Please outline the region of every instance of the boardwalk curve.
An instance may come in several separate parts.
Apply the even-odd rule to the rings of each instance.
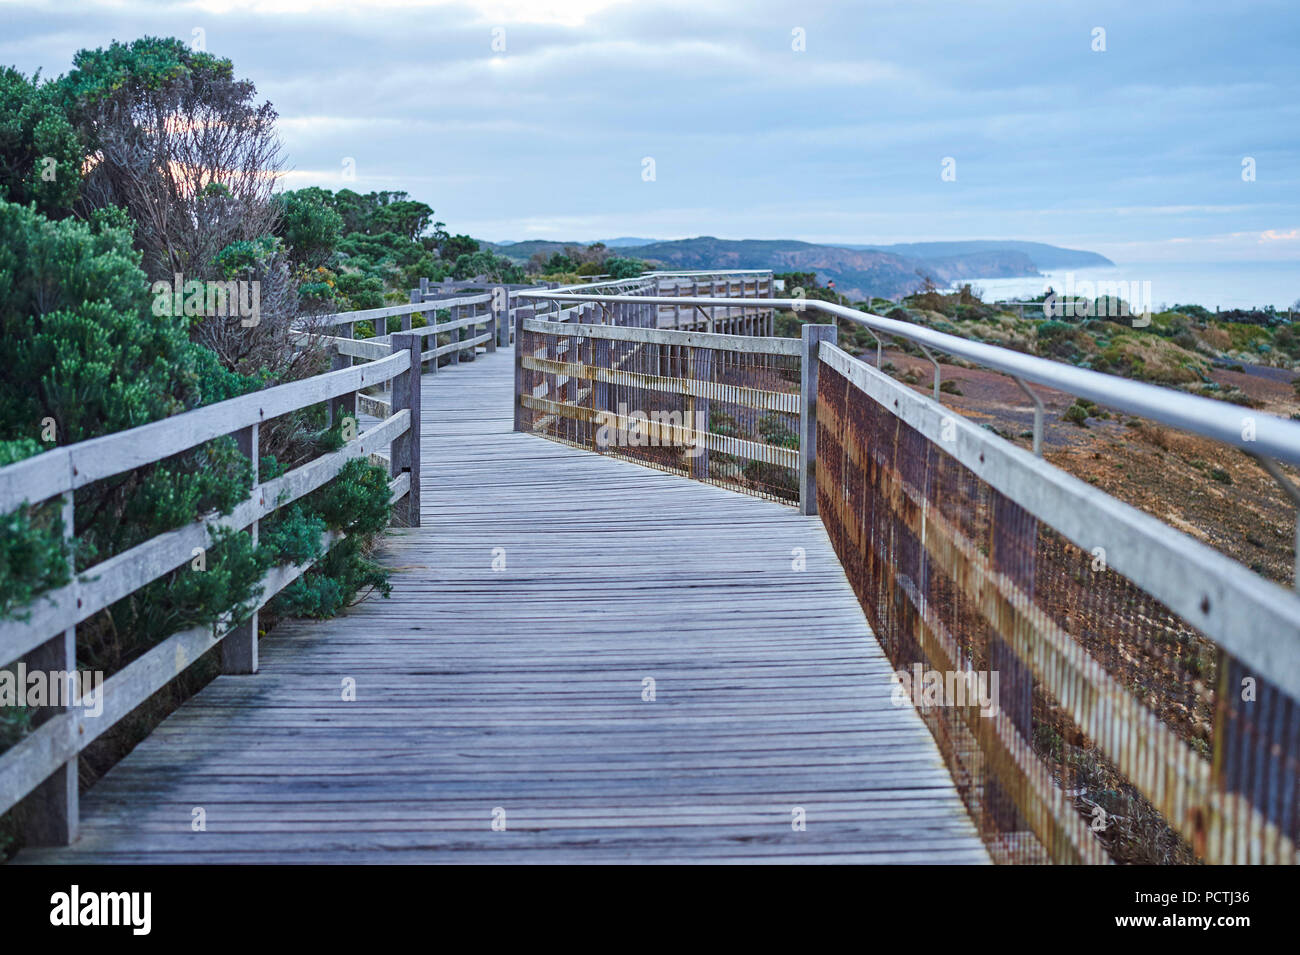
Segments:
[[[333,621],[284,621],[262,642],[259,674],[220,676],[170,717],[82,798],[81,837],[72,847],[24,850],[17,862],[742,862],[765,861],[985,862],[988,858],[929,733],[913,709],[890,703],[889,663],[870,632],[820,521],[783,506],[512,431],[512,358],[504,351],[423,378],[423,526],[390,533],[382,558],[397,570],[392,599],[370,598]],[[343,701],[346,680],[355,680],[356,701]],[[193,831],[198,808],[207,830]],[[793,569],[800,547],[807,569]]]

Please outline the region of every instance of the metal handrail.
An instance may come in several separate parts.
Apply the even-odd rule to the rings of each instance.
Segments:
[[[1163,387],[1090,370],[962,338],[909,323],[814,299],[767,299],[619,296],[556,291],[540,292],[520,291],[519,296],[564,301],[592,301],[725,307],[748,303],[764,307],[822,312],[860,324],[873,331],[895,336],[946,354],[953,355],[1024,380],[1034,382],[1136,416],[1146,418],[1238,448],[1252,455],[1300,465],[1300,422]]]

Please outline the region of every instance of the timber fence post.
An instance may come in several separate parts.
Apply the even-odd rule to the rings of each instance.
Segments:
[[[398,514],[407,526],[420,527],[421,401],[421,358],[422,336],[397,333],[390,338],[393,353],[406,350],[410,353],[410,368],[393,379],[391,411],[395,413],[404,409],[410,410],[409,430],[393,440],[390,452],[390,475],[395,478],[405,472],[410,475],[410,484],[404,507],[399,503]]]
[[[228,633],[221,643],[222,672],[226,674],[256,674],[259,665],[258,648],[259,614],[255,609],[251,615]],[[251,498],[258,499],[262,493],[259,487],[259,425],[255,423],[236,432],[235,436],[239,451],[250,460],[252,471]],[[253,546],[257,546],[259,539],[259,521],[254,521],[249,528]],[[336,406],[340,415],[344,414],[343,406]],[[351,413],[355,422],[355,409]]]
[[[15,817],[26,843],[33,846],[65,846],[75,841],[79,834],[79,755],[74,736],[71,756],[15,806]],[[62,631],[27,655],[25,663],[29,671],[76,673],[76,625]],[[75,581],[73,492],[69,491],[62,495],[62,532],[67,551],[69,566]],[[32,715],[33,728],[65,714],[72,718],[72,710],[65,704],[34,708]],[[70,736],[74,727],[69,726]]]
[[[816,490],[816,404],[820,360],[819,351],[821,342],[826,341],[834,344],[837,339],[837,327],[833,324],[804,324],[801,330],[802,352],[801,362],[799,472],[799,490],[800,514],[813,515],[818,513]]]
[[[522,403],[523,394],[532,394],[530,373],[523,366],[524,350],[524,322],[533,317],[533,309],[529,307],[516,308],[515,319],[515,368],[514,391],[514,431],[524,431],[525,410]]]

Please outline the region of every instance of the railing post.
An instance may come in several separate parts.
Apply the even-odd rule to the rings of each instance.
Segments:
[[[328,424],[333,425],[340,413],[351,413],[354,417],[356,413],[356,403],[355,394],[332,398],[328,405]],[[331,370],[339,370],[353,366],[352,357],[341,353],[336,346],[331,356]],[[339,332],[336,337],[347,339],[354,339],[354,323],[348,322],[337,327]]]
[[[524,420],[525,410],[522,403],[522,395],[531,394],[530,375],[523,365],[524,322],[533,317],[533,309],[529,307],[519,307],[515,313],[515,372],[514,395],[514,431],[524,431]]]
[[[476,345],[472,344],[473,339],[477,336],[478,323],[472,323],[463,329],[464,333],[463,340],[470,342],[466,351],[468,361],[472,361],[476,360]],[[478,318],[478,303],[470,303],[466,308],[469,318],[474,319]]]
[[[64,846],[77,840],[79,828],[78,750],[74,747],[72,757],[26,796],[14,809],[26,843],[32,846]],[[65,630],[30,653],[25,660],[28,671],[61,672],[76,675],[76,626]],[[73,555],[74,527],[73,491],[62,494],[62,512],[63,534],[70,567],[75,576],[75,564]],[[40,707],[33,715],[33,727],[70,711],[68,705]],[[68,681],[63,686],[64,691],[72,689]]]
[[[489,302],[489,318],[487,324],[488,340],[486,344],[486,349],[489,354],[494,353],[498,347],[499,331],[502,324],[502,302],[505,296],[505,289],[499,286],[493,288]]]
[[[428,343],[429,349],[436,352],[439,346],[438,339],[438,310],[436,308],[425,313],[426,317],[426,329],[431,329],[428,334],[422,337],[424,342]],[[429,361],[429,373],[436,374],[438,370],[438,355],[435,354]],[[436,301],[436,291],[433,299]]]
[[[222,641],[222,672],[228,674],[256,674],[259,665],[258,646],[259,614],[255,609],[250,616],[232,629]],[[235,436],[239,451],[250,460],[252,468],[252,483],[250,499],[258,499],[261,495],[259,473],[259,425],[255,423],[236,432]],[[254,547],[259,543],[259,521],[254,521],[249,529]],[[355,393],[351,399],[355,403]]]
[[[819,350],[821,342],[826,341],[834,344],[837,340],[837,327],[833,324],[816,325],[806,324],[801,327],[802,350],[801,365],[801,404],[800,408],[799,485],[800,514],[813,515],[818,513],[816,493],[816,404],[819,364]]]
[[[400,327],[402,332],[409,332],[412,327],[414,313],[406,313],[400,317]],[[420,304],[422,301],[422,295],[418,289],[413,289],[409,291],[409,304]],[[387,320],[384,318],[385,326],[382,332],[387,333]]]
[[[766,334],[770,337],[775,335],[775,308],[768,308],[766,323],[767,329]],[[774,273],[769,273],[767,284],[768,298],[775,299],[776,293]]]
[[[687,352],[690,365],[688,376],[698,382],[709,384],[714,380],[714,351],[710,348],[700,348],[690,347]],[[708,433],[711,414],[710,401],[709,397],[687,397],[688,426],[702,435]],[[710,474],[710,449],[704,443],[696,455],[689,459],[688,473],[691,478],[698,480],[707,480]]]
[[[460,355],[461,327],[453,327],[450,331],[450,344],[457,346],[450,351],[450,362],[453,364],[459,364],[460,360]],[[461,309],[460,305],[453,305],[449,310],[450,320],[453,325],[461,318]]]
[[[410,368],[393,379],[391,411],[410,410],[410,420],[408,430],[393,440],[390,449],[390,476],[395,477],[407,472],[410,477],[410,484],[404,507],[399,503],[396,514],[407,527],[420,527],[421,403],[421,360],[422,336],[406,333],[396,333],[390,339],[392,352],[409,351],[411,361]]]
[[[509,349],[511,336],[510,307],[511,291],[503,286],[499,288],[500,296],[499,300],[494,297],[493,304],[496,315],[497,347]]]

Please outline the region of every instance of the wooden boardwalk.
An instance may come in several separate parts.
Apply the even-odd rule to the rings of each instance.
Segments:
[[[283,622],[261,645],[261,673],[221,676],[179,709],[82,798],[82,838],[70,848],[24,851],[17,862],[169,863],[258,862],[985,862],[988,858],[917,713],[890,704],[889,665],[870,633],[818,519],[801,517],[792,509],[511,431],[511,357],[505,350],[424,378],[422,528],[392,532],[382,558],[396,569],[392,599],[370,598],[335,620]],[[807,818],[804,832],[791,826],[798,806]],[[796,547],[806,554],[806,570],[793,570]],[[355,680],[355,702],[342,699],[349,680]],[[207,831],[193,831],[201,809]]]

